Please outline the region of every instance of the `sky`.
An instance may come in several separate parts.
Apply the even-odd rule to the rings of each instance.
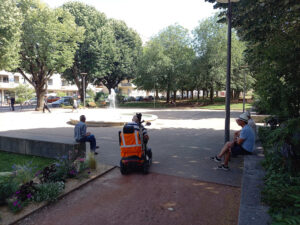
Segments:
[[[206,2],[203,0],[133,0],[80,0],[83,2],[94,7],[101,12],[105,13],[108,18],[112,18],[122,20],[126,23],[128,27],[133,28],[141,37],[144,43],[154,35],[158,34],[158,32],[170,25],[177,23],[191,31],[198,25],[200,21],[211,16],[217,11],[213,9],[213,4]],[[71,0],[40,0],[46,3],[53,8],[58,7]]]

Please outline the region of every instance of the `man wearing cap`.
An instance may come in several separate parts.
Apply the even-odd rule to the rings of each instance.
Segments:
[[[218,155],[211,157],[211,159],[217,162],[221,162],[221,159],[224,155],[224,164],[218,166],[218,169],[229,170],[228,163],[228,162],[230,158],[230,153],[234,156],[239,155],[243,155],[252,154],[254,146],[255,140],[255,135],[253,130],[248,124],[248,116],[244,113],[243,112],[236,120],[237,124],[243,128],[239,131],[235,132],[234,137],[234,141],[226,143]]]

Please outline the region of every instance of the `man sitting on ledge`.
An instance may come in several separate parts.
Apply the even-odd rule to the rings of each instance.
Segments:
[[[97,148],[99,148],[99,146],[96,146],[96,140],[94,135],[89,132],[86,132],[86,129],[87,127],[85,123],[86,119],[85,115],[81,115],[80,118],[80,122],[77,124],[76,125],[74,129],[74,137],[77,143],[78,142],[90,142],[90,148],[91,152],[93,152],[96,156],[98,153],[96,151]]]
[[[221,159],[224,155],[224,164],[218,166],[218,169],[229,170],[228,163],[228,162],[230,158],[230,153],[234,156],[241,155],[252,154],[255,142],[255,135],[253,129],[247,124],[248,122],[248,116],[246,113],[242,113],[236,120],[237,124],[243,128],[239,131],[235,132],[234,137],[234,141],[226,143],[218,155],[211,157],[211,159],[217,162],[221,162]]]

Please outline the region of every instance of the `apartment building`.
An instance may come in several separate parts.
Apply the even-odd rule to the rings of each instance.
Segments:
[[[29,86],[33,88],[23,77],[20,73],[13,73],[5,71],[0,71],[0,105],[6,104],[12,90],[21,84],[29,84]],[[78,95],[78,89],[76,85],[72,85],[62,78],[60,74],[54,74],[48,82],[48,87],[47,94],[54,94],[60,91],[66,93],[66,95],[71,96]],[[104,87],[98,86],[89,85],[88,88],[93,90],[96,92],[102,91]]]

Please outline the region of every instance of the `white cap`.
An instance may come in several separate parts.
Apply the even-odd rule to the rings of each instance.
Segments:
[[[246,113],[244,113],[238,116],[240,117],[238,119],[247,123],[249,118],[248,117]]]

